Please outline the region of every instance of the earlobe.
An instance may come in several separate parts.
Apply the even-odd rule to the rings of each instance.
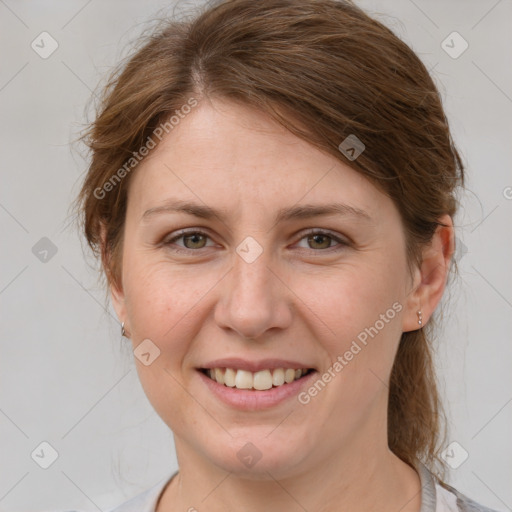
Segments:
[[[110,294],[112,303],[115,310],[118,318],[121,324],[121,336],[128,338],[132,337],[131,336],[128,331],[128,327],[126,325],[126,310],[125,305],[124,294],[120,288],[116,285],[113,282],[110,286]]]
[[[429,245],[425,247],[422,253],[422,260],[420,268],[416,269],[414,277],[414,284],[407,300],[406,310],[404,314],[402,329],[404,333],[422,328],[428,321],[441,299],[444,292],[450,268],[451,259],[454,252],[454,232],[452,219],[449,215],[445,215],[439,219],[439,225]]]

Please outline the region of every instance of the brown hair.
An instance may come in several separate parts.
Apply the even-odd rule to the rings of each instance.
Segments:
[[[411,268],[420,262],[422,246],[430,241],[444,213],[454,216],[457,204],[455,196],[456,186],[463,185],[464,167],[454,146],[438,91],[423,63],[393,32],[348,1],[324,0],[231,0],[204,7],[189,21],[170,19],[146,38],[138,52],[114,71],[106,85],[96,118],[83,138],[92,152],[90,167],[76,204],[88,245],[101,257],[109,284],[119,283],[128,185],[132,174],[126,171],[114,186],[105,186],[147,141],[158,127],[192,98],[224,98],[263,111],[296,135],[327,152],[364,175],[392,199],[400,211],[406,237],[408,262]],[[391,451],[412,466],[421,461],[443,481],[445,468],[439,453],[446,436],[445,418],[436,382],[431,345],[432,321],[425,327],[402,335],[389,382],[388,441]],[[355,161],[347,158],[337,147],[350,134],[364,142],[365,149]]]

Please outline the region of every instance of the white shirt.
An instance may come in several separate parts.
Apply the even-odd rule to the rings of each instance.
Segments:
[[[485,507],[475,502],[455,489],[448,485],[439,483],[430,472],[423,464],[419,463],[417,469],[419,475],[422,488],[421,493],[421,507],[419,512],[496,512],[496,511]],[[166,477],[152,487],[119,506],[109,512],[155,512],[156,505],[163,491],[167,484],[177,473],[177,472],[170,477]]]

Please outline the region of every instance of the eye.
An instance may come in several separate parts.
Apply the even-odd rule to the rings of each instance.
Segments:
[[[182,231],[172,237],[167,239],[162,243],[166,246],[171,246],[170,248],[177,252],[184,252],[202,249],[207,247],[211,247],[213,244],[207,245],[207,242],[210,237],[207,233],[196,230]],[[315,250],[313,251],[332,249],[338,249],[349,245],[349,243],[341,238],[329,232],[321,230],[312,230],[304,235],[299,241],[298,246],[302,248]],[[308,246],[300,245],[304,240]],[[175,243],[181,239],[183,244]]]
[[[199,231],[181,231],[180,233],[173,237],[164,241],[164,245],[176,245],[175,242],[183,238],[183,245],[179,245],[177,247],[183,247],[187,250],[201,249],[207,246],[206,243],[209,238],[209,235],[203,232]],[[172,249],[181,252],[181,249]]]
[[[338,246],[349,246],[348,242],[340,238],[329,232],[324,231],[320,230],[312,230],[300,239],[301,243],[304,239],[308,245],[307,249],[320,250],[333,248],[332,242],[338,242]]]

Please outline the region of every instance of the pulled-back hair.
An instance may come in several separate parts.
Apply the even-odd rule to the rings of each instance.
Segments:
[[[102,261],[109,284],[119,284],[128,187],[135,167],[134,154],[166,123],[192,101],[223,98],[265,112],[292,133],[354,168],[390,197],[400,212],[406,240],[407,254],[410,270],[421,262],[421,248],[431,240],[443,214],[455,215],[457,205],[455,194],[458,185],[463,185],[464,167],[452,140],[439,93],[424,64],[391,30],[348,1],[322,0],[231,0],[203,7],[189,20],[167,19],[145,39],[139,50],[113,72],[103,92],[102,101],[96,117],[83,138],[91,151],[91,165],[76,203],[87,242]],[[432,320],[426,327],[402,334],[389,382],[388,443],[393,453],[412,466],[420,459],[439,478],[444,480],[444,466],[439,454],[446,437],[446,422],[437,386],[433,358]],[[352,134],[365,144],[365,150],[353,161],[340,151],[339,144]]]

